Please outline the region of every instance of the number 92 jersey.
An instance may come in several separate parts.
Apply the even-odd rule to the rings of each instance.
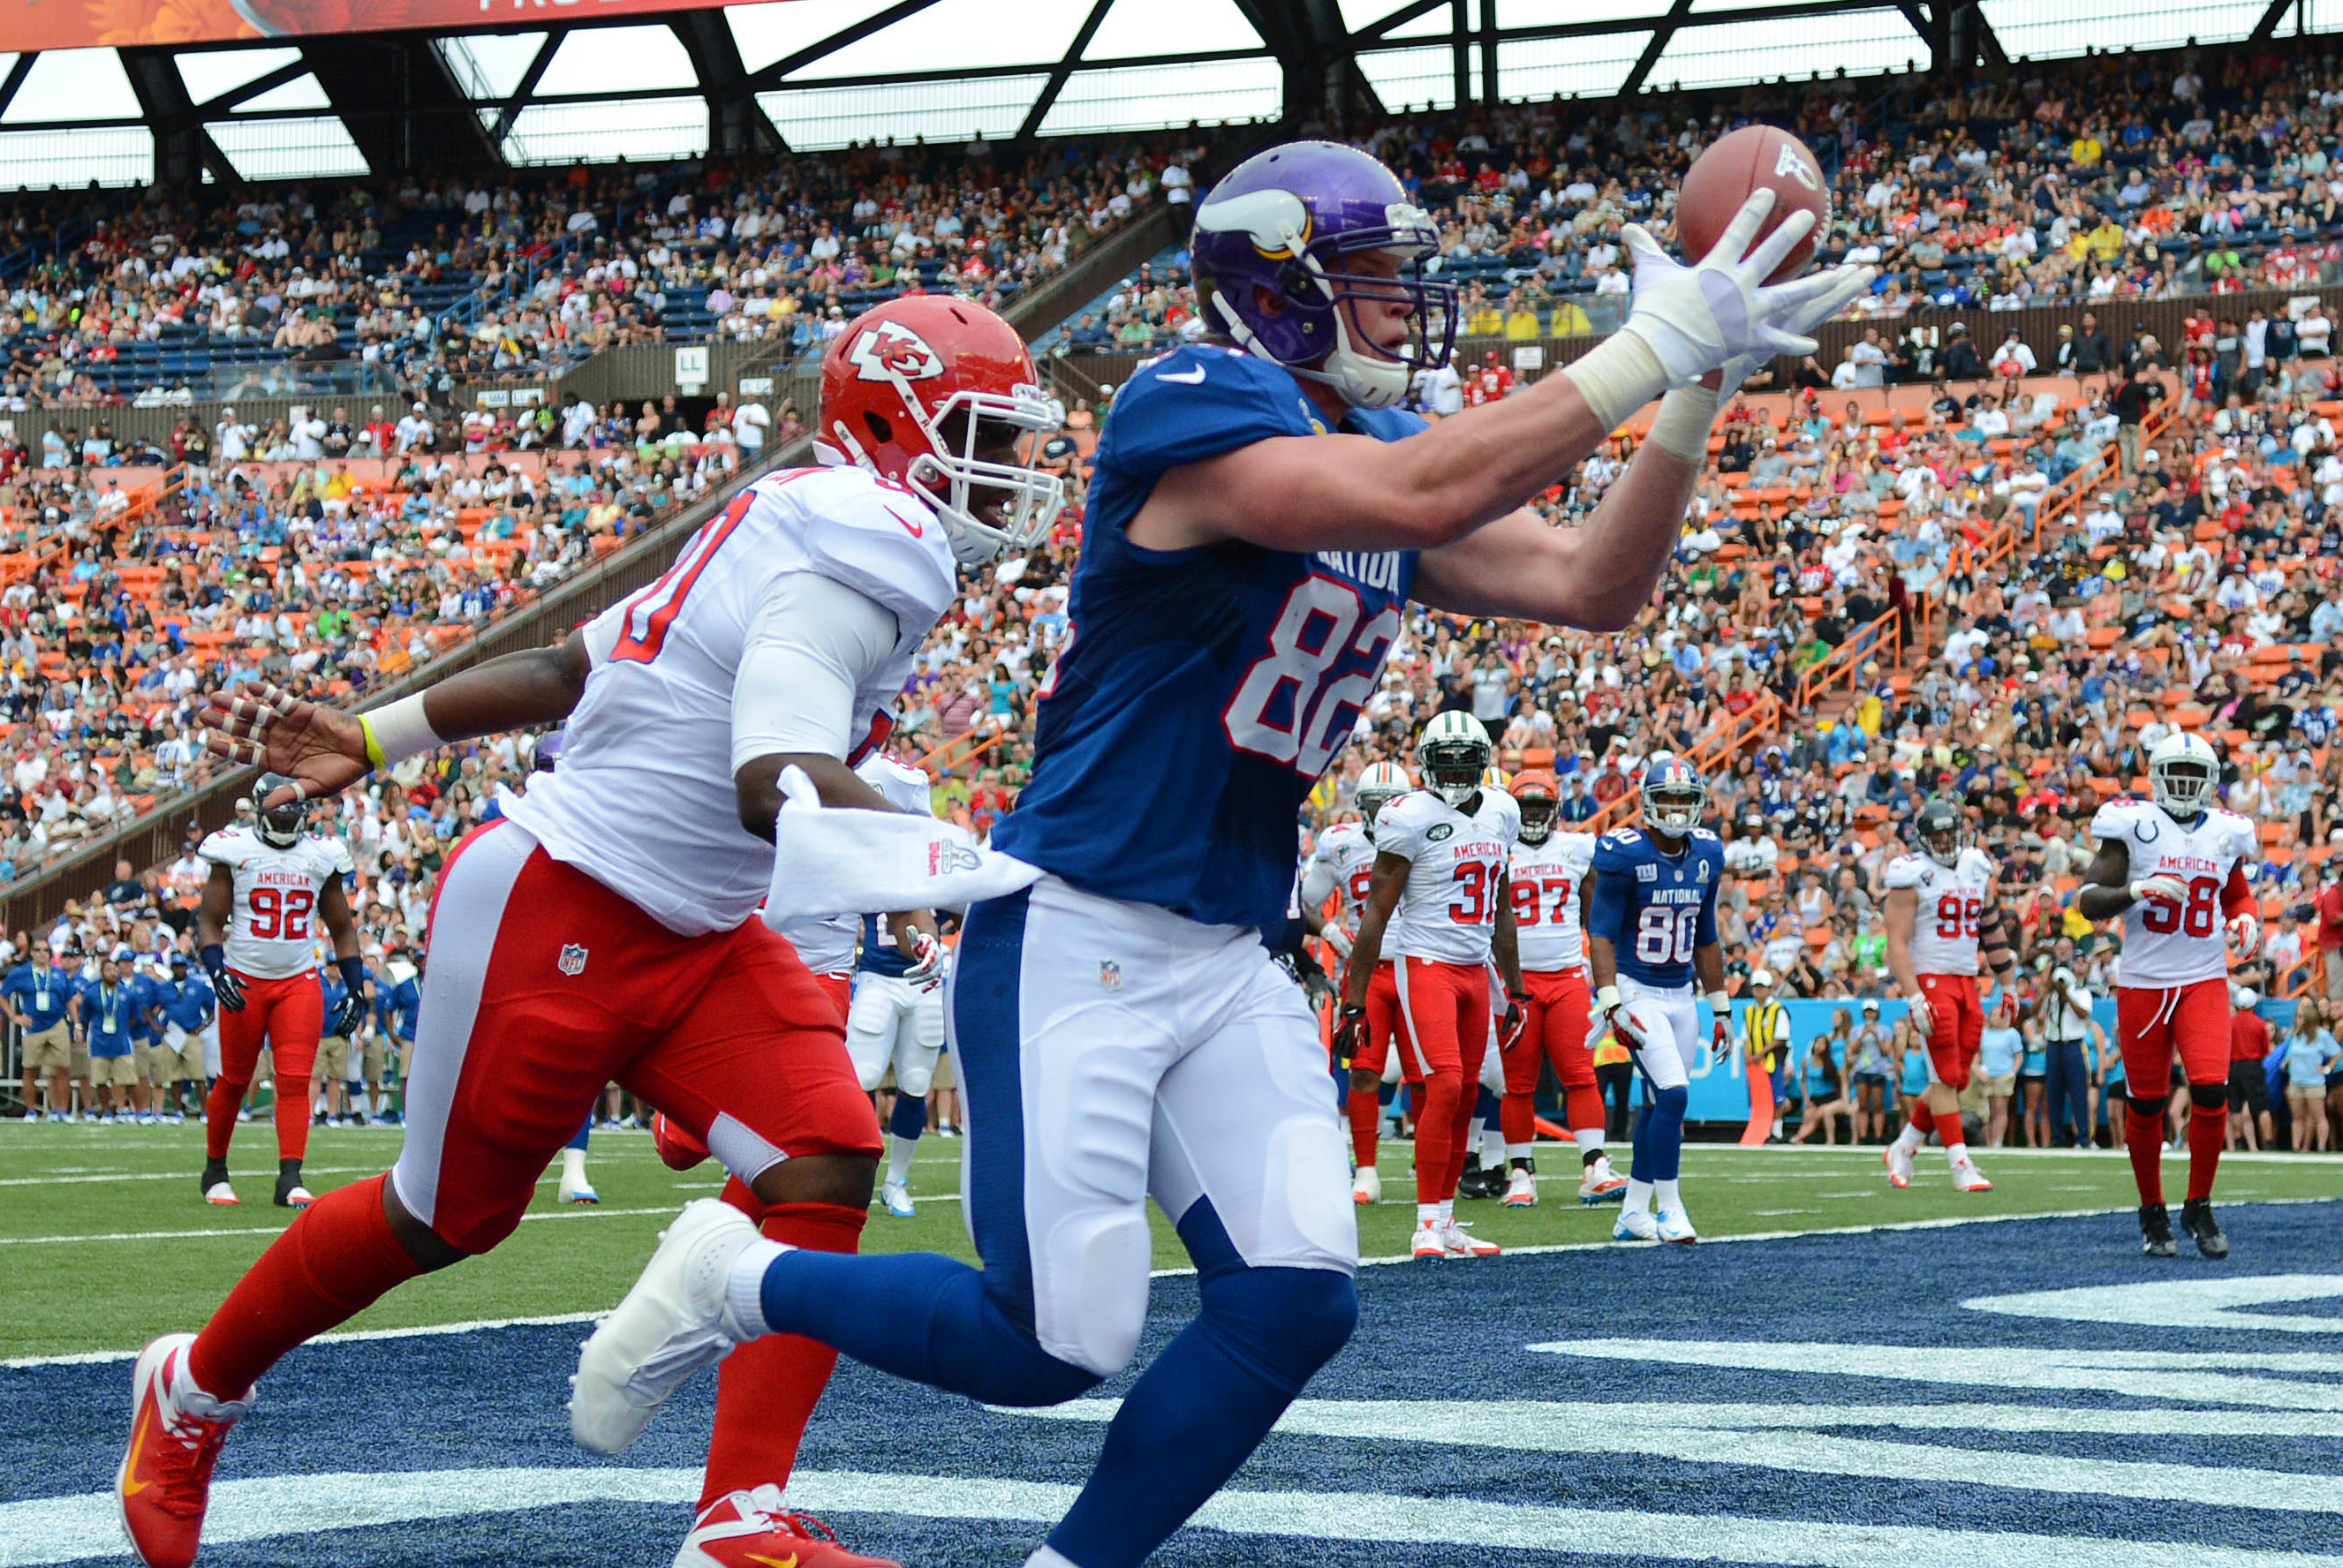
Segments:
[[[1519,808],[1509,793],[1483,789],[1470,813],[1460,810],[1429,791],[1418,790],[1389,802],[1377,816],[1375,849],[1407,859],[1412,863],[1383,945],[1384,954],[1476,966],[1489,959],[1501,885],[1519,832]]]
[[[1694,828],[1679,855],[1664,856],[1649,835],[1634,828],[1621,828],[1601,837],[1592,862],[1595,881],[1587,935],[1607,938],[1614,945],[1616,973],[1652,989],[1689,989],[1693,982],[1693,955],[1696,950],[1718,942],[1715,907],[1723,871],[1723,846],[1715,832]]]
[[[1088,892],[1160,907],[1198,921],[1280,931],[1293,891],[1296,813],[1353,728],[1398,632],[1417,561],[1412,551],[1288,553],[1231,539],[1181,550],[1155,551],[1131,543],[1126,532],[1163,474],[1263,440],[1330,435],[1325,417],[1286,369],[1222,347],[1186,346],[1138,368],[1118,395],[1101,433],[1069,607],[1071,631],[1038,695],[1034,774],[991,843]],[[1423,430],[1422,420],[1398,410],[1353,410],[1342,428],[1374,439],[1397,440]]]
[[[328,879],[354,875],[354,860],[341,839],[305,834],[287,849],[268,845],[249,827],[233,826],[209,835],[197,849],[198,858],[228,868],[233,880],[232,907],[224,943],[226,963],[240,974],[257,979],[287,979],[307,972],[317,965],[316,943],[323,930],[316,910]]]
[[[1917,900],[1911,949],[1916,974],[1976,977],[1979,972],[1979,932],[1981,918],[1995,873],[1994,861],[1985,851],[1972,845],[1963,849],[1954,868],[1946,868],[1930,856],[1916,853],[1900,856],[1886,867],[1883,880],[1886,890],[1913,889]]]
[[[2163,989],[2225,977],[2228,970],[2224,932],[2224,903],[2233,886],[2243,895],[2242,865],[2259,855],[2256,829],[2245,817],[2222,809],[2207,809],[2186,828],[2153,802],[2118,799],[2101,807],[2092,820],[2091,834],[2101,843],[2122,842],[2128,855],[2128,880],[2170,875],[2187,886],[2187,899],[2180,905],[2143,898],[2126,910],[2117,982],[2124,987]]]

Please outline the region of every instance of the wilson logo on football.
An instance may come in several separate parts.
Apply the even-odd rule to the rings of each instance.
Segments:
[[[982,869],[982,858],[975,850],[944,840],[935,840],[929,845],[929,875],[940,876],[958,871],[975,871]]]
[[[1795,178],[1810,190],[1819,190],[1821,186],[1820,173],[1793,146],[1785,143],[1778,149],[1775,174],[1776,177],[1785,175]]]
[[[861,334],[850,351],[849,358],[857,367],[858,379],[869,381],[918,380],[942,376],[945,367],[940,357],[916,331],[898,322],[881,320]]]

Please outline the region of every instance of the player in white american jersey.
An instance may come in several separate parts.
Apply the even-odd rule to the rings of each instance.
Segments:
[[[2209,742],[2192,733],[2175,733],[2153,749],[2147,768],[2153,800],[2118,799],[2100,808],[2091,826],[2099,848],[2077,900],[2079,911],[2094,920],[2122,917],[2124,929],[2118,968],[2117,1025],[2127,1101],[2126,1140],[2138,1191],[2144,1251],[2150,1256],[2173,1256],[2177,1250],[2161,1183],[2162,1133],[2176,1055],[2190,1086],[2189,1179],[2180,1222],[2207,1257],[2226,1257],[2229,1244],[2214,1218],[2210,1200],[2226,1131],[2229,1060],[2228,940],[2248,954],[2259,950],[2258,904],[2243,866],[2259,851],[2252,822],[2214,805],[2220,759]]]
[[[998,316],[961,299],[913,296],[866,312],[832,341],[823,361],[815,467],[760,477],[689,538],[665,574],[551,648],[494,658],[360,718],[318,709],[279,692],[217,706],[213,749],[292,775],[287,796],[331,794],[377,769],[463,739],[567,719],[563,764],[465,841],[441,871],[408,1078],[406,1142],[392,1173],[328,1194],[256,1265],[200,1336],[158,1340],[138,1363],[139,1419],[126,1473],[182,1477],[121,1500],[134,1544],[148,1564],[192,1562],[221,1422],[245,1412],[256,1378],[292,1346],[356,1313],[405,1280],[496,1245],[517,1226],[544,1168],[614,1079],[705,1144],[734,1178],[727,1194],[775,1243],[833,1252],[856,1250],[880,1151],[877,1123],[844,1048],[842,1019],[791,947],[757,915],[771,892],[785,777],[808,779],[824,806],[895,809],[850,764],[884,736],[915,652],[957,592],[957,568],[1037,544],[1060,510],[1061,482],[1035,467],[1040,439],[1058,420],[1021,339]],[[759,1503],[784,1482],[835,1352],[778,1335],[741,1348],[724,1362],[702,1507],[680,1561],[705,1563],[699,1539],[807,1568],[870,1568],[860,1558]],[[934,964],[931,916],[910,910],[890,916],[909,958]],[[572,1422],[588,1448],[622,1444],[579,1405]],[[607,1381],[608,1361],[588,1355],[577,1382]]]
[[[1353,792],[1360,821],[1332,824],[1321,836],[1301,879],[1301,909],[1347,966],[1352,957],[1354,934],[1369,897],[1376,853],[1373,824],[1383,807],[1414,789],[1413,783],[1401,765],[1385,760],[1363,769]],[[1344,1102],[1352,1133],[1354,1164],[1353,1200],[1363,1206],[1380,1201],[1381,1183],[1377,1162],[1380,1121],[1385,1082],[1397,1081],[1397,1061],[1389,1050],[1398,1024],[1398,1000],[1392,962],[1387,959],[1373,966],[1365,991],[1363,1027],[1337,1039],[1337,1060],[1350,1071],[1350,1090]],[[1327,899],[1339,895],[1341,901],[1334,920],[1320,919]]]
[[[1520,813],[1512,797],[1481,783],[1491,749],[1485,730],[1467,714],[1453,710],[1435,716],[1418,740],[1417,761],[1426,787],[1384,806],[1376,821],[1377,861],[1344,983],[1340,1034],[1353,1040],[1365,1030],[1367,979],[1387,948],[1394,959],[1403,1077],[1423,1086],[1417,1121],[1418,1221],[1411,1253],[1419,1258],[1486,1255],[1499,1249],[1471,1238],[1453,1217],[1453,1194],[1463,1171],[1491,1015],[1487,965],[1493,957],[1510,999],[1506,1027],[1511,1031],[1523,991],[1506,877],[1506,863],[1519,835]]]
[[[1885,917],[1889,967],[1908,1003],[1914,1031],[1929,1054],[1930,1080],[1906,1125],[1882,1153],[1894,1188],[1908,1188],[1914,1155],[1933,1130],[1944,1142],[1956,1191],[1985,1193],[1992,1187],[1969,1156],[1958,1101],[1981,1046],[1984,1008],[1977,980],[1982,952],[2000,980],[2015,973],[2016,964],[1995,889],[1996,866],[1990,855],[1968,842],[1966,817],[1957,803],[1939,798],[1925,801],[1915,821],[1923,852],[1900,856],[1885,869]]]
[[[1604,1151],[1604,1111],[1596,1082],[1588,1035],[1592,996],[1584,973],[1583,912],[1596,835],[1556,830],[1561,792],[1552,772],[1537,769],[1517,776],[1510,786],[1520,816],[1519,842],[1511,855],[1508,878],[1525,1000],[1519,1029],[1503,1043],[1504,1096],[1501,1112],[1510,1175],[1503,1201],[1506,1206],[1530,1206],[1538,1201],[1534,1162],[1534,1095],[1541,1066],[1550,1061],[1564,1095],[1564,1115],[1583,1161],[1579,1201],[1589,1204],[1623,1199],[1627,1182],[1612,1170]]]
[[[266,774],[255,788],[255,819],[212,833],[196,851],[211,867],[197,916],[199,955],[218,1000],[222,1067],[206,1099],[206,1162],[199,1182],[205,1199],[216,1204],[236,1204],[226,1163],[238,1112],[265,1045],[269,1050],[279,1167],[275,1199],[277,1205],[302,1209],[312,1201],[300,1174],[310,1119],[310,1081],[325,1024],[323,992],[316,973],[317,933],[330,936],[348,994],[361,999],[372,990],[344,886],[355,865],[343,840],[306,833],[307,808],[299,801],[267,808],[266,798],[285,779]],[[364,1012],[364,1000],[343,1003],[337,1023],[345,1031]]]

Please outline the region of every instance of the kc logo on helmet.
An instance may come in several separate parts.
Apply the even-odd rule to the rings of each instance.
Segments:
[[[868,381],[918,380],[942,376],[945,367],[940,357],[916,331],[900,323],[881,320],[860,335],[849,352],[849,358],[857,367],[857,378]]]
[[[1819,171],[1812,166],[1795,146],[1785,143],[1778,147],[1776,166],[1774,173],[1776,177],[1785,175],[1795,178],[1810,190],[1819,190],[1821,186]]]

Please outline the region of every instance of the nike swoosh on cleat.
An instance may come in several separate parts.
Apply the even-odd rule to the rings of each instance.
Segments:
[[[768,1568],[795,1568],[799,1561],[799,1554],[794,1553],[785,1559],[778,1559],[755,1553],[745,1553],[749,1562],[768,1565]]]
[[[151,1483],[136,1479],[136,1469],[143,1444],[143,1435],[151,1418],[152,1403],[150,1400],[142,1402],[139,1417],[131,1440],[129,1462],[123,1474],[122,1488],[123,1495],[131,1496],[144,1491]]]

